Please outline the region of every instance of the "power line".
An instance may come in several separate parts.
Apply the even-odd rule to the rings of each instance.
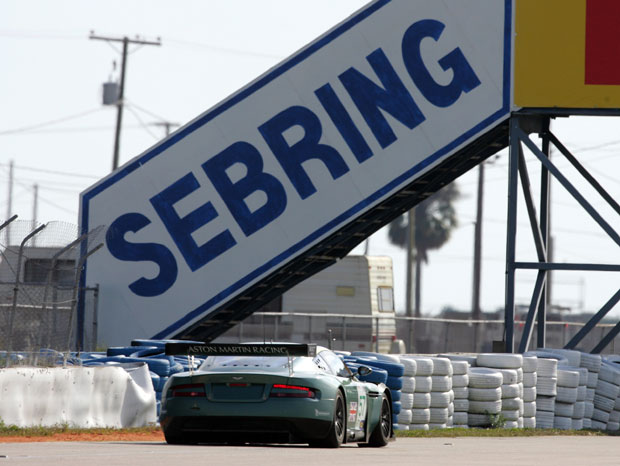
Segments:
[[[39,200],[58,209],[77,216],[77,212],[73,210],[70,210],[51,201],[40,196],[39,195]],[[18,185],[30,192],[33,192],[34,190],[33,186],[30,186],[17,180],[15,180]]]
[[[55,119],[29,126],[0,131],[0,135],[4,135],[20,133],[25,132],[44,127],[79,118],[103,110],[100,108],[96,108],[68,116]]]
[[[21,38],[30,39],[42,39],[47,40],[54,39],[69,40],[73,40],[82,39],[83,35],[81,33],[73,35],[52,33],[50,32],[42,33],[26,31],[22,31],[0,30],[0,36],[5,37]]]
[[[30,183],[37,182],[42,186],[48,188],[56,186],[71,187],[76,187],[75,191],[80,191],[93,182],[89,181],[82,183],[69,183],[61,181],[46,181],[42,182],[40,178],[20,177],[19,179],[23,182],[32,182]]]
[[[168,121],[168,120],[131,102],[130,106],[135,108],[160,121],[151,124],[151,125],[164,127],[166,135],[167,136],[170,134],[171,128],[180,126],[180,124]],[[144,126],[143,122],[138,116],[135,112],[134,115],[141,123]],[[150,132],[149,130],[149,134],[153,134]],[[159,139],[159,137],[156,138]]]
[[[66,176],[78,177],[83,178],[88,178],[99,179],[102,177],[99,175],[93,175],[62,171],[45,169],[25,166],[21,165],[12,165],[16,168],[22,170],[34,171],[36,172]],[[9,167],[11,164],[1,164],[0,162],[0,167]]]
[[[111,131],[113,129],[109,126],[93,126],[91,127],[71,127],[67,128],[47,129],[36,130],[28,131],[27,133],[29,136],[35,134],[48,134],[71,133],[78,133]],[[124,128],[126,130],[133,130],[142,129],[142,125],[125,125]]]
[[[160,138],[153,132],[150,129],[144,122],[138,114],[131,106],[127,106],[128,109],[136,119],[145,131],[149,133],[154,139],[159,140]]]
[[[167,42],[179,45],[196,47],[209,49],[217,52],[221,52],[239,55],[259,57],[264,58],[281,60],[286,57],[281,55],[269,54],[260,52],[243,50],[239,49],[223,47],[210,44],[181,40],[166,38]]]
[[[145,108],[140,106],[134,102],[129,100],[130,99],[126,99],[126,101],[130,106],[134,107],[138,110],[143,112],[150,116],[163,122],[167,121],[167,119],[146,109]]]
[[[77,216],[77,211],[68,209],[53,202],[47,199],[39,197],[39,200],[51,206],[63,211],[72,215]]]

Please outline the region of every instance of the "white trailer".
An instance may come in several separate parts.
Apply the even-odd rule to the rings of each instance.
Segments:
[[[283,323],[291,319],[294,323],[292,341],[302,341],[308,330],[301,315],[310,314],[327,314],[328,316],[313,319],[311,332],[332,331],[334,348],[350,350],[373,350],[377,348],[382,352],[388,352],[391,344],[396,335],[393,282],[392,258],[383,256],[347,256],[332,266],[313,276],[284,293],[282,300]],[[351,315],[351,318],[332,317],[337,314]],[[293,313],[299,316],[291,316],[286,313]]]
[[[352,256],[344,257],[336,263],[290,289],[264,310],[273,311],[282,315],[272,313],[250,317],[218,339],[218,343],[261,338],[291,341],[309,341],[327,344],[331,334],[333,349],[355,351],[355,350],[389,352],[392,341],[396,338],[392,258],[383,256]]]

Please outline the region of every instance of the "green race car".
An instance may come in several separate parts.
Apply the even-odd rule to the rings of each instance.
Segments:
[[[370,373],[371,369],[362,365],[354,374],[337,355],[328,349],[314,345],[277,344],[202,344],[170,343],[166,345],[166,355],[208,356],[198,370],[176,374],[170,377],[162,392],[160,423],[167,442],[171,444],[220,443],[308,443],[312,446],[337,447],[347,442],[377,447],[385,446],[394,436],[392,426],[391,393],[385,385],[358,381],[356,376]]]

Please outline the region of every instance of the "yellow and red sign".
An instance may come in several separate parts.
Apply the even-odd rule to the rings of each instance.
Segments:
[[[566,108],[571,109],[620,109],[620,0],[516,0],[515,34],[514,104],[519,107]]]

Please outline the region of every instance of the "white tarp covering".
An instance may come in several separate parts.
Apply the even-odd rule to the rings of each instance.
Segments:
[[[156,423],[156,400],[146,363],[126,368],[115,366],[85,367],[21,368],[12,368],[0,369],[0,419],[7,425],[15,425],[21,427],[63,425],[85,428],[99,427],[123,428],[144,426]]]

